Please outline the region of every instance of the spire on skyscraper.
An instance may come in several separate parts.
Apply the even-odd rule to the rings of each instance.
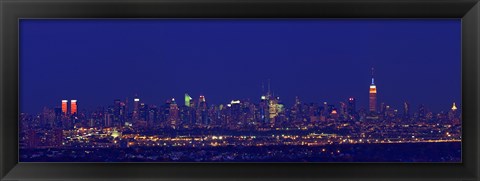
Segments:
[[[372,83],[370,84],[374,85],[374,69],[372,66],[371,71]]]
[[[374,83],[374,69],[373,66],[371,70],[372,80],[371,85],[369,87],[369,108],[370,112],[376,112],[377,96],[377,92],[376,85]]]
[[[456,111],[457,109],[455,102],[454,101],[451,109],[452,111]]]
[[[268,79],[268,90],[267,95],[270,96],[270,79]]]
[[[264,82],[262,80],[262,94],[266,93],[265,92],[265,91],[264,88],[265,90],[264,86]]]

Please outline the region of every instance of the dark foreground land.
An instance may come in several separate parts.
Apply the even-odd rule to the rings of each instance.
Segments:
[[[123,148],[83,149],[70,149],[66,148],[58,149],[20,149],[19,162],[461,162],[461,142],[451,142],[449,143],[406,143],[384,144],[349,144],[318,146],[273,146],[251,147],[227,146],[229,147],[204,147],[200,148],[184,147],[145,147]]]

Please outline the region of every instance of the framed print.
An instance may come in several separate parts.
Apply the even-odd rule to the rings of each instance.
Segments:
[[[436,179],[453,180],[478,180],[478,75],[479,6],[477,1],[319,1],[174,1],[73,1],[2,1],[1,68],[1,174],[3,180],[60,179],[70,180],[121,179],[137,180],[186,179],[251,179],[412,180]]]

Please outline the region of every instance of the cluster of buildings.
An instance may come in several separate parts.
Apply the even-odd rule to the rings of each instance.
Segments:
[[[147,104],[136,95],[133,99],[115,99],[110,106],[91,111],[79,111],[78,100],[61,100],[61,106],[53,109],[46,108],[40,113],[35,115],[24,113],[20,114],[23,147],[37,147],[41,145],[54,147],[65,145],[66,138],[75,139],[95,134],[103,138],[108,137],[113,137],[110,143],[122,132],[136,135],[138,136],[145,132],[162,134],[165,130],[213,130],[250,131],[323,130],[331,132],[332,134],[343,133],[342,140],[347,136],[355,138],[355,142],[367,134],[379,136],[371,139],[379,143],[387,141],[381,137],[389,137],[407,134],[410,142],[411,132],[426,131],[442,131],[449,129],[448,134],[441,133],[441,138],[460,134],[460,129],[452,130],[461,127],[461,114],[455,104],[447,112],[433,113],[424,106],[420,106],[415,112],[406,101],[401,110],[395,109],[383,103],[377,105],[377,91],[372,72],[372,79],[369,89],[369,101],[368,110],[363,109],[357,109],[356,98],[351,97],[336,105],[325,103],[304,103],[297,96],[293,105],[285,106],[280,98],[272,94],[269,87],[258,100],[232,100],[228,103],[217,105],[209,104],[205,96],[201,94],[196,100],[186,93],[183,101],[177,101],[173,98],[168,100],[163,105]],[[78,135],[74,135],[87,128],[95,131]],[[423,126],[430,126],[426,130]],[[442,126],[446,129],[437,129]],[[345,135],[344,130],[348,130]],[[129,101],[133,101],[130,105]],[[435,138],[427,138],[431,140]]]

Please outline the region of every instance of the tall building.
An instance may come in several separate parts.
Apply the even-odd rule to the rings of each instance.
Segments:
[[[230,104],[231,106],[231,113],[232,117],[236,124],[240,123],[243,124],[245,123],[243,117],[242,106],[240,100],[232,100]]]
[[[268,108],[269,104],[267,98],[266,100],[266,96],[261,96],[261,99],[259,105],[259,118],[261,123],[265,124],[269,124]]]
[[[104,126],[107,127],[111,127],[112,125],[113,118],[113,114],[111,112],[107,110],[107,112],[105,112],[104,117]]]
[[[450,120],[452,124],[457,125],[461,124],[460,116],[459,113],[458,109],[455,103],[455,101],[452,106],[450,111],[448,112],[448,116],[449,122]]]
[[[199,101],[200,103],[205,102],[206,102],[205,96],[201,95],[200,94]]]
[[[458,108],[457,109],[456,105],[454,101],[451,109],[452,111],[456,111]]]
[[[454,101],[450,111],[448,113],[448,118],[451,120],[455,118],[457,113],[457,109],[458,109],[456,106],[455,102]]]
[[[161,123],[161,125],[166,127],[170,126],[170,123],[168,122],[169,118],[170,110],[170,106],[172,102],[171,99],[168,99],[164,102],[166,103],[159,108],[159,112],[160,114],[159,119]]]
[[[290,111],[290,115],[292,119],[292,122],[296,123],[301,121],[302,119],[302,104],[298,96],[295,97],[295,102]]]
[[[157,106],[153,105],[150,105],[149,107],[147,119],[147,125],[150,127],[156,126],[155,123],[157,123],[158,111]]]
[[[61,121],[64,114],[65,113],[63,113],[61,108],[54,108],[55,118],[55,124],[54,124],[55,126],[53,127],[61,127]]]
[[[139,118],[139,109],[140,99],[136,96],[135,95],[133,106],[133,113],[132,118],[134,122],[138,120]]]
[[[191,98],[186,92],[185,95],[185,106],[190,107],[191,105],[190,101],[192,100],[192,96]]]
[[[142,121],[147,121],[148,113],[148,105],[144,103],[140,103],[139,110],[139,120]]]
[[[322,111],[322,115],[325,117],[329,117],[327,116],[331,113],[328,112],[328,106],[327,102],[324,102],[323,104]]]
[[[381,104],[380,102],[379,110],[381,114],[385,114],[384,113],[386,109],[386,105],[387,106],[383,101]]]
[[[275,99],[276,99],[276,114],[274,123],[276,127],[277,125],[279,126],[285,123],[286,123],[285,110],[285,109],[284,105],[280,99],[281,98],[277,96]]]
[[[355,98],[351,97],[348,100],[347,111],[349,115],[354,115],[356,112],[356,102]]]
[[[121,125],[124,125],[127,119],[127,104],[124,102],[120,102],[120,109],[119,113]]]
[[[113,114],[114,116],[113,121],[116,126],[121,125],[122,125],[120,119],[121,107],[121,103],[120,99],[115,99],[114,101],[114,105],[113,109],[114,107]]]
[[[339,113],[340,115],[346,118],[348,113],[348,109],[346,108],[348,108],[346,103],[344,102],[340,102],[340,106]]]
[[[374,82],[374,78],[373,73],[374,69],[372,67],[372,80],[369,91],[369,111],[372,112],[376,112],[377,102],[377,91],[376,86]]]
[[[179,127],[180,123],[179,116],[179,109],[176,103],[174,98],[172,98],[171,101],[169,111],[168,123],[169,122],[171,127],[175,129]]]
[[[71,115],[73,115],[77,114],[77,100],[71,100],[71,105],[70,109]]]
[[[411,117],[410,116],[410,106],[408,102],[406,101],[404,101],[403,110],[403,114],[405,118]]]
[[[197,111],[197,116],[196,116],[198,120],[196,121],[201,125],[207,125],[209,124],[208,113],[207,105],[205,97],[202,95],[200,95],[199,100]]]
[[[275,126],[276,122],[276,118],[278,115],[278,99],[271,97],[269,101],[268,107],[269,109],[269,115],[270,125],[271,127]]]
[[[62,100],[61,109],[62,109],[62,113],[65,115],[67,115],[68,111],[67,113],[68,109],[68,100]]]

